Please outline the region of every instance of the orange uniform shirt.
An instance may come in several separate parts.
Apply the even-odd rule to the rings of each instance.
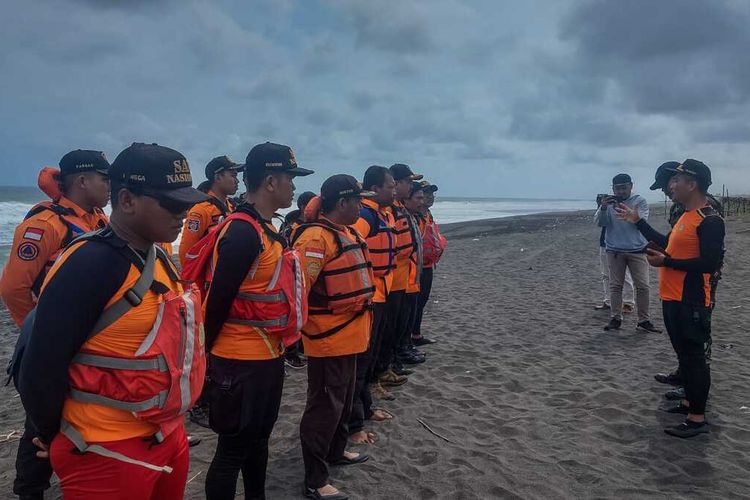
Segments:
[[[278,358],[283,352],[283,346],[280,335],[269,333],[264,329],[251,326],[225,322],[212,346],[211,353],[222,358],[242,360],[265,360]],[[263,250],[259,256],[240,286],[239,293],[245,293],[254,294],[264,292],[272,279],[278,262],[282,255],[283,249],[280,243],[272,239],[265,232],[260,235]],[[234,224],[241,224],[251,227],[244,222],[232,220],[222,230],[222,236]],[[214,253],[214,269],[218,258],[218,246],[221,240],[220,234]],[[276,230],[274,226],[267,224],[271,230]],[[204,303],[204,315],[205,309],[206,299]]]
[[[402,251],[396,254],[396,268],[393,273],[392,291],[401,291],[407,289],[409,282],[410,265],[409,262],[410,251]],[[403,215],[399,215],[398,212],[400,210],[405,212],[407,210],[401,202],[397,201],[394,204],[393,212],[395,223],[397,230],[404,231],[406,222]],[[398,247],[411,241],[411,236],[408,231],[396,236],[396,240]]]
[[[307,323],[302,332],[322,332],[351,321],[344,328],[332,335],[318,339],[310,338],[303,334],[303,341],[305,354],[312,357],[324,357],[339,356],[360,353],[366,351],[369,344],[372,316],[370,310],[363,313],[351,312],[336,314],[309,314]],[[330,231],[321,227],[314,226],[305,229],[303,233],[295,240],[294,247],[299,251],[305,278],[305,285],[307,294],[316,285],[320,272],[326,268],[326,264],[338,255],[338,247],[334,234]],[[310,312],[314,309],[311,305]]]
[[[226,200],[227,214],[224,214],[220,208],[210,201],[204,201],[193,206],[189,211],[183,226],[178,253],[179,260],[180,264],[184,264],[185,256],[189,249],[202,238],[207,234],[209,230],[217,225],[223,220],[224,216],[234,211],[234,206],[228,198]],[[207,194],[218,200],[218,196],[210,190]]]
[[[32,289],[36,280],[40,277],[52,259],[62,248],[69,231],[68,226],[61,220],[60,216],[49,210],[43,210],[19,224],[16,228],[10,253],[0,281],[0,296],[7,307],[15,323],[20,327],[24,319],[35,305],[35,299]],[[60,206],[71,209],[75,212],[75,216],[70,216],[70,220],[81,230],[79,234],[92,231],[105,226],[109,220],[101,209],[97,209],[92,213],[87,212],[67,198],[63,197],[57,202]]]

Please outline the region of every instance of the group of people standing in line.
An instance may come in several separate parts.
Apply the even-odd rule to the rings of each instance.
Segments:
[[[18,448],[14,492],[22,498],[42,498],[54,470],[65,498],[182,498],[187,478],[190,441],[183,426],[185,414],[218,433],[216,452],[205,478],[205,492],[208,499],[234,498],[241,471],[246,498],[264,498],[269,439],[278,416],[286,366],[308,369],[307,404],[299,427],[305,471],[303,494],[309,498],[339,500],[348,498],[330,483],[329,467],[363,463],[368,455],[347,450],[347,443],[373,443],[376,438],[365,422],[390,420],[394,414],[374,405],[373,399],[393,400],[390,388],[406,383],[410,368],[427,360],[417,348],[434,342],[421,333],[422,315],[431,290],[433,269],[446,246],[429,209],[437,189],[404,164],[368,167],[361,183],[348,174],[334,175],[323,182],[319,194],[305,193],[278,231],[272,221],[278,210],[292,206],[295,178],[315,173],[299,166],[290,147],[266,142],[252,147],[243,165],[221,155],[206,165],[206,180],[195,190],[189,164],[180,152],[155,144],[133,143],[110,164],[102,152],[76,149],[61,158],[59,169],[45,168],[40,174],[40,186],[51,199],[35,206],[16,230],[11,255],[0,280],[0,295],[21,331],[9,370],[26,411],[25,431]],[[179,270],[173,261],[171,244],[181,232]],[[235,199],[241,172],[246,193]],[[111,195],[111,216],[102,211]]]
[[[678,405],[667,408],[667,412],[687,416],[683,423],[664,429],[667,434],[683,438],[690,438],[711,431],[704,415],[710,387],[711,319],[716,300],[716,291],[723,267],[725,228],[721,204],[707,192],[712,180],[710,168],[698,160],[688,159],[683,162],[669,161],[658,167],[651,190],[661,189],[672,201],[669,217],[670,232],[664,236],[648,224],[649,206],[644,198],[632,192],[634,183],[628,174],[618,174],[613,179],[612,194],[597,195],[597,209],[594,220],[601,227],[600,256],[604,298],[594,309],[611,311],[611,319],[603,330],[616,331],[622,327],[624,313],[636,311],[637,319],[636,329],[643,332],[662,333],[651,321],[649,311],[650,298],[649,265],[659,268],[659,290],[665,327],[678,360],[678,367],[670,373],[659,373],[654,376],[658,382],[677,386],[665,394],[666,399],[679,401]]]

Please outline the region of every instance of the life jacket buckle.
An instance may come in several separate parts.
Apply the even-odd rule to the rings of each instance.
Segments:
[[[133,289],[130,289],[125,292],[124,297],[133,307],[139,306],[142,302],[142,297],[137,294]]]

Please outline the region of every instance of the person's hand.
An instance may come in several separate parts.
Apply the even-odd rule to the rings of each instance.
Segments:
[[[49,445],[43,443],[39,437],[35,437],[32,441],[33,444],[38,447],[41,451],[36,451],[36,457],[44,459],[49,459]]]
[[[650,265],[654,267],[663,267],[666,256],[665,254],[659,251],[655,250],[651,248],[646,248],[646,257]]]
[[[620,203],[614,207],[618,217],[619,218],[635,225],[641,218],[637,209],[638,208],[632,208],[628,206],[623,203]]]

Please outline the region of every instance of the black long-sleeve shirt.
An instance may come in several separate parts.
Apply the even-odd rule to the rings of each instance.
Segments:
[[[230,223],[228,228],[218,245],[218,257],[206,304],[206,312],[204,320],[207,352],[209,351],[227,318],[233,302],[245,277],[262,250],[260,235],[249,223],[239,220],[235,220]],[[238,206],[237,211],[242,211],[258,217],[247,204]]]
[[[124,247],[127,243],[113,235],[108,242],[90,241],[84,243],[70,255],[51,278],[41,295],[37,306],[34,327],[21,362],[18,384],[21,398],[27,415],[37,428],[42,441],[49,443],[58,431],[64,402],[69,389],[68,378],[69,365],[87,338],[111,297],[115,294],[127,277],[131,263],[118,248]]]

